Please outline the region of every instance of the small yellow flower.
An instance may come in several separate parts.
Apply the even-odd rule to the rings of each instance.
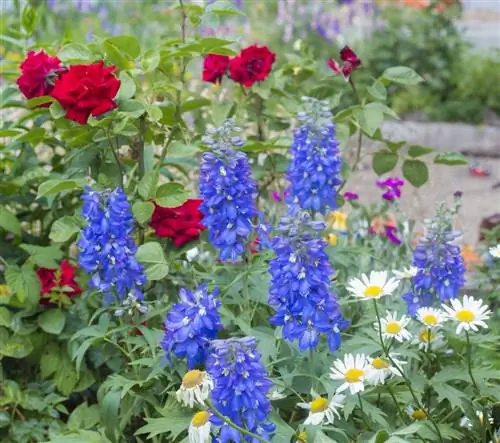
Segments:
[[[410,408],[409,413],[410,417],[415,420],[419,421],[424,420],[428,417],[427,416],[426,412],[422,409],[416,409]]]
[[[340,211],[334,211],[330,213],[329,213],[327,217],[328,223],[334,231],[335,230],[341,232],[347,232],[348,228],[347,227],[347,222],[348,216]]]
[[[336,235],[332,233],[331,233],[327,235],[329,236],[324,237],[324,239],[330,246],[334,246],[338,244],[337,243],[338,239]]]
[[[303,431],[299,433],[297,437],[296,443],[307,443],[307,435],[305,431]]]

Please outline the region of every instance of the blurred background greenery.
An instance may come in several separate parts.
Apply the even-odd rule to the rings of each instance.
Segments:
[[[266,44],[284,60],[290,62],[303,59],[305,54],[312,60],[325,59],[323,75],[327,72],[326,59],[338,54],[339,48],[347,44],[359,54],[366,69],[357,71],[359,76],[380,75],[388,66],[403,65],[411,67],[424,77],[426,82],[414,88],[403,88],[393,91],[393,107],[402,118],[429,121],[455,121],[500,124],[500,58],[498,29],[491,28],[492,48],[479,48],[468,37],[463,22],[464,13],[470,13],[469,7],[480,5],[482,0],[329,0],[325,1],[297,0],[235,0],[226,2],[243,13],[208,23],[192,23],[203,34],[237,39],[243,45],[255,42]],[[154,47],[158,42],[178,37],[178,25],[175,10],[176,2],[153,0],[2,0],[1,40],[2,76],[16,78],[18,65],[28,47],[46,47],[54,51],[68,40],[91,42],[110,35],[133,35],[139,38],[143,47]],[[23,6],[28,3],[43,12],[37,15],[39,21],[32,36],[24,35],[19,23],[30,18],[21,17]],[[484,15],[478,18],[476,25],[483,26]],[[203,1],[184,0],[186,4],[199,3]],[[200,75],[193,70],[192,75]]]

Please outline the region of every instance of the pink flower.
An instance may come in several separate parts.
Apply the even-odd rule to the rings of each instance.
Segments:
[[[331,57],[328,61],[328,65],[336,75],[342,75],[346,81],[349,81],[350,75],[361,65],[361,61],[355,53],[346,45],[340,52],[340,56],[342,63],[341,65]]]
[[[343,196],[345,200],[350,200],[352,201],[357,200],[359,199],[359,195],[357,193],[351,192],[345,192]]]
[[[401,197],[401,192],[400,187],[404,186],[404,180],[397,178],[388,178],[385,180],[377,180],[376,185],[380,188],[386,190],[382,196],[385,200],[389,201],[393,201]]]

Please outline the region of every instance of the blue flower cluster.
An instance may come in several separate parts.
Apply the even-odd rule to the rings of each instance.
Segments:
[[[234,126],[234,119],[229,119],[219,128],[207,131],[207,135],[203,137],[203,142],[212,150],[203,154],[200,169],[200,196],[204,199],[200,208],[204,215],[203,224],[208,228],[209,241],[220,250],[220,260],[225,261],[237,261],[245,252],[251,235],[254,229],[253,221],[259,224],[257,230],[260,236],[263,232],[262,216],[256,209],[257,186],[252,176],[247,156],[234,148],[243,146],[244,142],[237,134],[241,129]],[[265,238],[260,238],[260,243],[265,245]]]
[[[87,187],[82,197],[84,202],[81,214],[87,224],[81,232],[81,237],[77,244],[80,250],[78,261],[80,266],[91,276],[89,288],[94,288],[103,293],[105,302],[109,304],[116,299],[121,301],[129,295],[138,300],[143,300],[144,296],[141,287],[147,282],[142,265],[135,258],[137,247],[132,236],[134,222],[127,196],[120,187],[112,191],[97,192]]]
[[[452,243],[461,234],[452,230],[449,211],[442,207],[438,213],[437,217],[429,222],[426,233],[420,240],[414,252],[413,265],[418,268],[418,272],[412,279],[412,289],[403,296],[407,304],[409,314],[414,315],[420,307],[431,306],[439,301],[441,302],[458,297],[459,291],[465,282],[464,276],[466,269],[458,246]]]
[[[276,426],[268,421],[268,416],[272,409],[269,398],[267,396],[272,385],[267,373],[260,360],[260,355],[256,348],[255,338],[246,337],[237,339],[217,340],[212,342],[206,366],[207,371],[214,383],[214,388],[211,394],[212,402],[215,408],[238,425],[265,439],[270,441],[270,436]],[[221,427],[217,441],[221,443],[248,441],[254,443],[258,443],[257,439],[247,436],[242,436],[240,432],[227,425],[214,416],[212,420],[214,424]]]
[[[325,214],[329,210],[337,209],[337,192],[336,187],[342,182],[339,176],[342,162],[339,153],[339,143],[336,139],[335,126],[331,119],[332,115],[327,103],[308,97],[303,98],[306,111],[298,113],[298,119],[301,124],[295,131],[291,149],[292,159],[288,172],[288,179],[290,183],[288,203],[298,204],[301,208],[315,211]]]
[[[325,251],[326,242],[318,238],[313,231],[322,231],[325,226],[323,222],[311,221],[311,214],[293,207],[286,216],[281,219],[278,229],[280,233],[272,239],[272,245],[277,257],[270,262],[269,269],[271,276],[269,296],[269,304],[276,309],[276,313],[271,317],[270,322],[283,327],[283,337],[289,341],[298,340],[300,351],[317,348],[320,334],[326,334],[330,350],[334,351],[340,346],[341,340],[340,332],[348,326],[339,309],[335,295],[331,289],[332,284],[329,278],[334,274]]]
[[[169,356],[172,352],[178,358],[187,357],[188,368],[192,369],[205,362],[210,340],[215,338],[222,327],[219,312],[220,302],[217,298],[219,292],[216,287],[211,294],[208,290],[207,284],[201,284],[194,292],[181,288],[179,296],[180,302],[173,305],[165,320],[164,326],[165,334],[161,344]]]

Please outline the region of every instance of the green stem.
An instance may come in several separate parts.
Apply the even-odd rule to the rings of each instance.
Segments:
[[[204,402],[209,408],[211,412],[212,412],[225,422],[227,424],[233,428],[248,436],[258,440],[264,443],[271,443],[271,442],[239,426],[233,422],[227,417],[225,416],[216,409],[208,399]]]
[[[407,424],[407,415],[403,413],[392,389],[389,384],[386,384],[386,388],[390,395],[394,403],[403,422],[403,423]]]
[[[352,166],[352,171],[353,173],[356,169],[359,163],[361,158],[362,146],[362,142],[363,134],[361,128],[359,128],[358,142],[354,162]],[[352,77],[349,78],[349,83],[359,104],[361,105],[361,100],[358,92]]]
[[[140,117],[140,130],[139,134],[140,139],[139,139],[137,148],[138,166],[138,173],[139,177],[138,181],[140,182],[143,177],[144,177],[145,173],[144,149],[145,145],[145,141],[146,121],[144,115]],[[143,245],[145,238],[145,231],[143,227],[139,227],[139,245]]]
[[[255,107],[256,111],[257,131],[257,138],[260,142],[261,141],[265,140],[265,130],[263,122],[262,114],[263,108],[263,101],[261,97],[259,95],[255,94]]]
[[[473,385],[478,394],[479,394],[479,389],[476,382],[472,372],[472,348],[468,331],[465,331],[467,344],[467,360],[468,372],[471,379]]]
[[[357,393],[362,420],[365,425],[368,428],[366,429],[370,429],[370,426],[367,420],[364,410],[360,393],[359,392]]]
[[[380,317],[378,309],[377,301],[373,299],[375,312],[377,318],[379,334],[382,349],[386,357],[389,361],[396,369],[404,380],[415,403],[419,409],[423,410],[427,417],[430,421],[435,429],[438,436],[440,442],[443,443],[443,439],[441,433],[437,424],[427,410],[423,406],[417,397],[411,385],[411,382],[402,370],[392,358],[389,354],[383,340],[382,333]]]
[[[111,136],[109,132],[107,132],[107,136],[110,146],[111,150],[120,173],[120,184],[123,189],[124,183],[124,173],[123,168],[118,156],[118,147],[113,144]]]

